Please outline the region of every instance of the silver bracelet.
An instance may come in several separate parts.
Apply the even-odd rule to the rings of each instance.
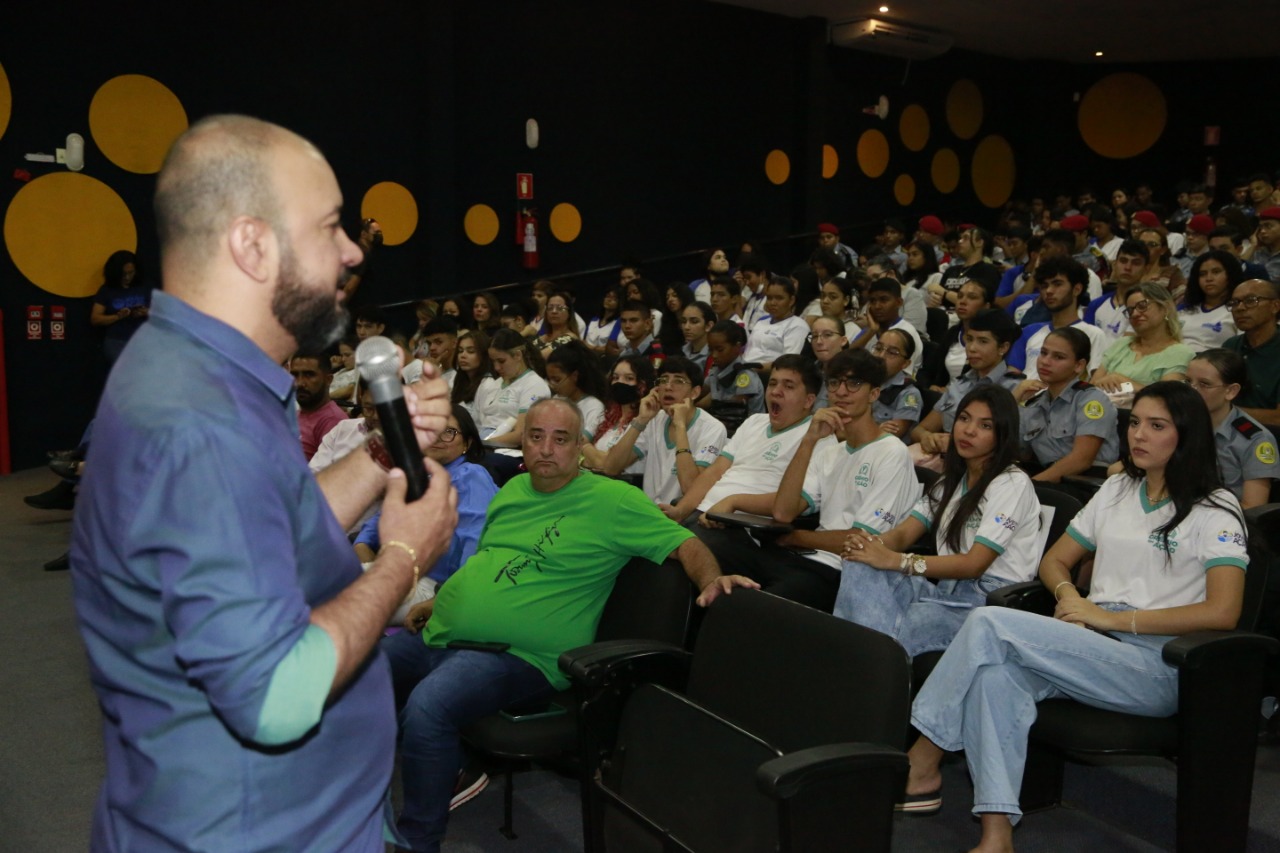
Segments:
[[[1063,585],[1070,585],[1073,583],[1069,580],[1067,580],[1060,582],[1054,587],[1053,592],[1056,601],[1060,599],[1058,591]]]

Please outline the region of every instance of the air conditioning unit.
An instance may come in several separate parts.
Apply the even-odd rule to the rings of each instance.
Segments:
[[[943,54],[952,47],[953,37],[944,33],[934,32],[874,18],[860,18],[833,24],[830,28],[831,42],[836,45],[886,55],[911,59],[929,59]]]

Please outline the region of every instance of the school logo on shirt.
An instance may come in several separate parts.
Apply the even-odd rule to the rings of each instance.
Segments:
[[[1151,533],[1148,538],[1148,543],[1158,551],[1171,555],[1175,553],[1179,544],[1176,539],[1176,530],[1169,534],[1167,546],[1161,533],[1155,532]]]
[[[874,517],[882,522],[885,529],[893,527],[897,519],[893,512],[885,508],[881,507],[874,510]]]
[[[860,487],[865,488],[869,486],[871,477],[871,465],[868,463],[863,463],[859,469],[855,477],[855,484]]]
[[[999,514],[994,517],[995,523],[1006,529],[1013,531],[1017,531],[1018,523],[1015,519],[1007,515]]]
[[[1239,531],[1221,530],[1217,534],[1218,541],[1224,543],[1231,543],[1241,547],[1245,547],[1245,543],[1243,535]]]
[[[776,441],[763,452],[762,457],[764,460],[772,462],[778,457],[781,447],[781,441]]]
[[[715,457],[719,455],[719,448],[714,445],[706,445],[699,451],[699,455],[703,455]]]
[[[735,381],[735,385],[740,388],[745,388],[749,386],[750,382],[750,374],[744,370],[743,372],[739,373]]]
[[[1274,444],[1264,441],[1258,445],[1255,451],[1255,457],[1263,464],[1271,465],[1276,463],[1276,448]]]
[[[909,393],[904,399],[904,405],[909,408],[913,408],[921,404],[915,394]]]
[[[1082,410],[1086,418],[1093,420],[1101,419],[1105,413],[1104,408],[1100,401],[1093,400],[1086,403]]]

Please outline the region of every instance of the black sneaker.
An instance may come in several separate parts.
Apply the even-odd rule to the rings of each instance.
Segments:
[[[450,812],[474,798],[484,790],[490,782],[487,774],[470,767],[466,767],[459,771],[454,793],[449,806]]]
[[[43,564],[43,569],[48,572],[69,570],[69,552],[65,552],[56,558]]]
[[[24,497],[24,502],[33,508],[53,510],[70,510],[74,508],[75,496],[75,485],[64,480],[60,482],[52,488],[39,494]]]

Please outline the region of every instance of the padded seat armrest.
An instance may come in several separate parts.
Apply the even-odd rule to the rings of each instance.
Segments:
[[[1276,639],[1259,634],[1235,631],[1199,631],[1180,636],[1166,643],[1161,652],[1166,663],[1181,668],[1195,668],[1213,664],[1216,660],[1233,660],[1247,654],[1275,655],[1280,649],[1280,643]]]
[[[623,667],[655,667],[664,672],[675,670],[687,671],[692,654],[675,645],[649,640],[612,640],[572,649],[561,654],[558,660],[559,667],[572,681],[583,686],[596,687],[602,686]]]
[[[756,774],[757,787],[762,792],[778,800],[791,799],[805,789],[832,779],[861,775],[878,771],[900,772],[904,779],[908,768],[907,756],[902,751],[876,744],[862,743],[837,743],[802,749],[768,761],[761,765]]]
[[[987,595],[987,605],[1005,607],[1046,615],[1052,615],[1056,603],[1051,592],[1040,581],[1031,581],[1004,586],[991,592]]]

